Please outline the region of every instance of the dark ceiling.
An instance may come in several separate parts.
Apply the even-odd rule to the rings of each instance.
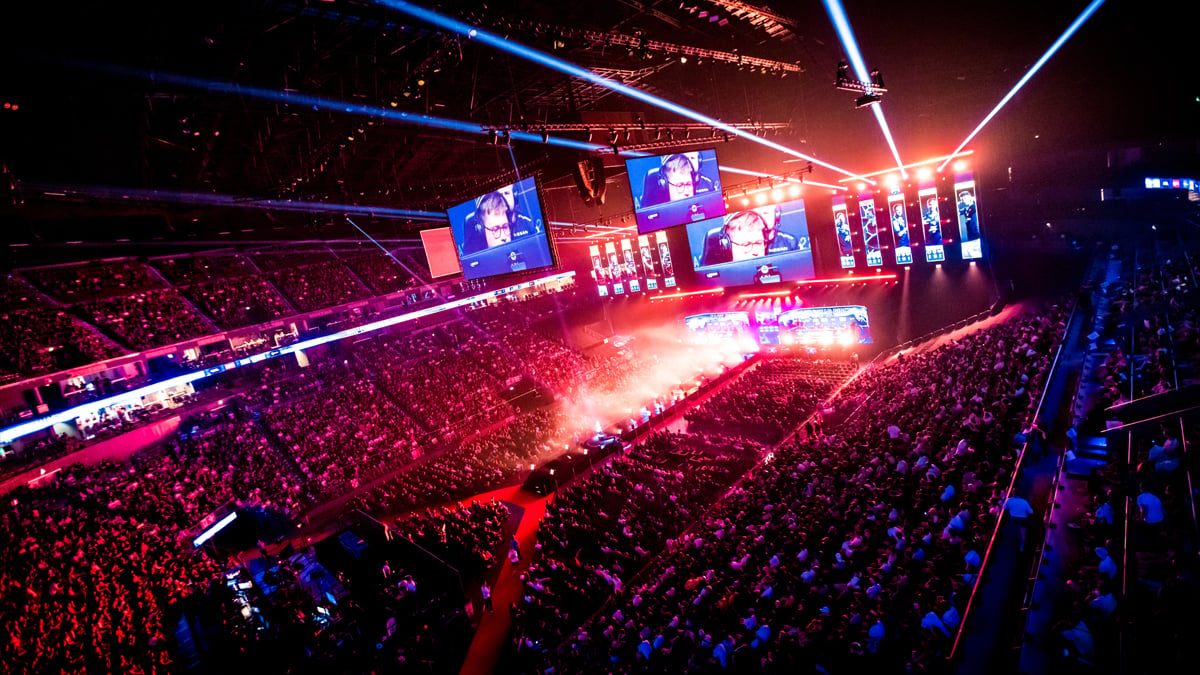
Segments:
[[[177,74],[489,125],[526,126],[644,120],[649,128],[630,142],[650,141],[656,125],[683,119],[430,26],[366,0],[217,0],[209,2],[31,3],[5,11],[5,69],[0,98],[20,104],[18,111],[0,111],[0,159],[18,185],[97,185],[367,204],[436,211],[515,168],[541,171],[543,184],[565,186],[580,152],[532,143],[515,143],[511,151],[480,136],[271,102],[251,97],[103,73],[110,66]],[[784,123],[790,126],[771,139],[857,172],[884,169],[892,160],[870,112],[853,110],[853,94],[833,90],[834,69],[844,55],[820,2],[785,3],[767,16],[736,0],[605,0],[590,3],[513,1],[504,3],[449,2],[435,9],[725,121]],[[967,3],[936,1],[881,8],[875,3],[846,3],[868,65],[883,70],[890,90],[882,104],[905,162],[951,151],[1082,9],[1084,2],[999,1]],[[1193,137],[1200,101],[1194,63],[1170,61],[1187,45],[1197,10],[1176,6],[1174,18],[1111,0],[980,136],[976,148],[1009,155],[1093,143]],[[588,32],[606,32],[796,64],[804,73],[768,72],[713,60],[680,62],[679,55],[601,42]],[[738,141],[726,146],[744,167],[773,172],[797,169],[788,156]],[[821,168],[816,179],[833,182],[839,176]],[[554,134],[587,141],[586,131]],[[47,205],[30,198],[25,208]]]

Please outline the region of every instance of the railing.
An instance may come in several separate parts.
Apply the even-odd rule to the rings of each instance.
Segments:
[[[975,599],[1004,520],[1005,511],[1001,508],[973,584],[947,660],[954,659],[958,651]],[[1066,339],[1079,316],[1080,309],[1077,303],[1065,327],[1049,371],[1050,375],[1044,384],[1037,406],[1034,411],[1026,420],[1022,428],[1028,428],[1030,422],[1039,418],[1052,380],[1056,372]],[[1008,487],[1004,492],[1004,499],[1000,502],[1001,507],[1013,493],[1029,444],[1028,437],[1019,452]]]
[[[1029,612],[1033,607],[1033,599],[1035,594],[1036,586],[1041,574],[1041,566],[1045,560],[1046,540],[1044,536],[1034,552],[1034,561],[1029,575],[1026,580],[1026,589],[1023,599],[1018,627],[1015,633],[1015,649],[1023,644],[1025,631],[1029,616]],[[1062,478],[1066,469],[1066,457],[1065,453],[1059,458],[1046,509],[1043,519],[1043,531],[1048,533],[1053,528],[1052,519],[1059,492],[1062,486]]]

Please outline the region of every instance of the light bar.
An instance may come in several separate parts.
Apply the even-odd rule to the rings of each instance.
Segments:
[[[198,548],[234,521],[237,517],[237,511],[233,511],[205,531],[196,538],[192,542],[194,548]]]
[[[339,204],[273,199],[248,199],[240,196],[148,189],[104,186],[49,186],[32,183],[21,185],[26,190],[42,190],[42,195],[59,198],[82,198],[121,201],[155,202],[223,207],[289,211],[309,213],[332,213],[380,218],[426,221],[447,221],[446,213],[400,209],[380,206]]]
[[[859,80],[865,83],[873,81],[870,77],[859,49],[854,34],[844,10],[841,0],[823,0],[823,4],[836,30]],[[881,104],[876,102],[871,108],[898,166],[903,174],[903,164],[888,125],[884,117]],[[871,94],[873,89],[868,88],[867,94]]]
[[[737,299],[763,298],[768,297],[782,297],[791,295],[792,291],[778,291],[776,292],[746,293],[737,296]]]
[[[126,392],[70,408],[48,416],[0,429],[0,444],[8,444],[17,439],[60,423],[65,423],[110,406],[137,403],[144,397],[160,391],[188,384],[223,372],[354,336],[372,332],[439,313],[455,309],[488,299],[503,296],[524,289],[553,283],[574,277],[576,273],[572,270],[475,295],[352,328],[328,335],[298,342],[288,346],[242,358],[219,365],[154,383]]]
[[[959,157],[966,157],[974,154],[975,150],[965,150],[954,154],[945,155],[905,165],[903,169],[915,168],[945,160],[949,161]],[[866,176],[876,176],[895,171],[895,168],[890,168],[864,174]],[[850,182],[852,178],[847,177],[838,179],[839,182]]]
[[[963,141],[955,150],[951,157],[955,155],[965,147],[983,128],[1015,95],[1062,46],[1103,4],[1105,0],[1093,0],[1066,30],[1051,46],[1047,51],[1028,71],[988,114],[983,120]],[[951,160],[947,159],[938,167],[938,171],[942,171]]]
[[[682,292],[666,295],[650,296],[651,301],[674,299],[691,296],[710,295],[720,294],[724,292],[724,288],[716,288],[698,291],[686,292]]]
[[[873,281],[890,280],[898,278],[896,274],[873,274],[875,275],[852,276],[829,278],[822,278],[797,281],[797,285],[829,283],[864,282]]]
[[[403,0],[373,0],[378,4],[399,11],[470,39],[626,96],[707,125],[729,134],[820,165],[842,174],[857,177],[857,174],[809,156],[796,150],[745,131],[698,112],[632,87],[598,75],[586,69],[540,51]]]

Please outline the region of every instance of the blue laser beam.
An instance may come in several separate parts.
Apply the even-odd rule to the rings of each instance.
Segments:
[[[101,186],[67,186],[32,183],[24,186],[65,198],[82,197],[97,199],[121,201],[156,202],[221,207],[244,208],[312,213],[336,213],[388,219],[402,219],[418,221],[447,221],[447,215],[441,212],[421,211],[378,206],[341,204],[273,199],[247,199],[239,196],[150,189]]]
[[[868,180],[854,173],[810,156],[783,145],[755,135],[688,108],[596,74],[586,69],[540,51],[432,11],[403,0],[373,0],[378,4],[404,13],[446,30],[454,32],[486,45],[662,109],[713,127],[727,133],[833,170],[839,173],[864,180]]]
[[[1104,4],[1105,0],[1094,0],[1084,10],[1068,27],[1064,32],[1050,47],[1045,53],[1001,100],[951,154],[951,158],[959,153],[1017,93],[1086,21]],[[937,168],[941,172],[952,159],[948,158]]]
[[[313,109],[359,115],[400,123],[428,126],[445,130],[480,135],[490,134],[492,129],[478,124],[422,114],[414,114],[364,104],[338,101],[294,92],[272,90],[204,79],[186,75],[136,69],[116,65],[75,62],[78,67],[116,76],[147,80],[151,82],[220,93],[241,95],[280,103],[309,106]],[[309,212],[331,212],[390,218],[407,218],[415,220],[446,220],[445,214],[367,206],[343,205],[268,199],[248,201],[229,196],[179,192],[175,191],[104,187],[55,187],[54,191],[111,199],[131,199],[217,206],[260,208]],[[514,130],[508,132],[511,140],[532,142],[593,152],[613,152],[612,146],[541,134]],[[876,184],[871,179],[840,169],[801,154],[800,158],[832,168],[850,177]],[[772,174],[720,166],[720,170],[766,177]],[[647,152],[617,149],[616,155],[634,157],[649,156]],[[770,142],[749,134],[750,138]],[[734,129],[741,135],[746,132]]]
[[[865,83],[871,82],[870,78],[855,37],[844,10],[841,0],[823,0],[823,4],[836,30],[859,80]],[[870,106],[897,164],[904,176],[903,163],[899,155],[898,150],[882,110],[881,103]]]
[[[480,124],[350,102],[340,101],[288,91],[283,91],[216,81],[185,75],[137,69],[113,65],[85,63],[76,63],[83,68],[118,76],[149,80],[150,82],[220,93],[238,95],[291,105],[310,107],[315,111],[337,112],[374,118],[392,122],[422,126],[455,132],[486,136],[494,130]],[[553,136],[544,138],[541,134],[519,131],[510,131],[509,136],[512,140],[537,143],[588,151],[612,151],[609,146]]]

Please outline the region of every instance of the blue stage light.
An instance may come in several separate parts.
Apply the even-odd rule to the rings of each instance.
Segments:
[[[420,211],[378,206],[341,204],[273,199],[248,199],[239,196],[163,190],[101,186],[68,186],[31,183],[25,189],[39,189],[45,194],[70,198],[81,197],[106,200],[152,202],[266,210],[277,210],[310,213],[336,213],[388,219],[402,219],[418,221],[447,221],[447,215],[443,212]]]
[[[867,70],[852,29],[846,16],[844,8],[840,0],[822,0],[858,79],[865,83],[872,81]],[[898,150],[882,111],[881,104],[876,104],[871,107],[887,143],[902,174],[906,175],[903,170],[903,163],[899,155]]]
[[[957,155],[1014,96],[1086,21],[1103,5],[1105,0],[1093,0],[1066,30],[1051,46],[1046,52],[988,114],[983,120],[964,140],[946,160],[938,167],[938,171],[943,170],[953,156]]]
[[[598,75],[586,69],[542,52],[403,0],[373,0],[378,4],[404,13],[446,30],[457,33],[478,42],[654,106],[713,127],[727,133],[833,170],[841,174],[866,180],[854,173],[812,157],[788,147],[734,127],[716,119],[632,87]]]
[[[363,104],[340,101],[287,91],[279,91],[263,88],[209,80],[190,76],[109,65],[78,63],[83,68],[114,75],[148,80],[154,83],[250,97],[285,104],[309,107],[313,110],[343,113],[461,133],[487,136],[493,129],[477,123],[442,118],[425,114],[412,113]],[[538,143],[587,151],[610,151],[610,146],[527,132],[509,131],[510,140]]]

